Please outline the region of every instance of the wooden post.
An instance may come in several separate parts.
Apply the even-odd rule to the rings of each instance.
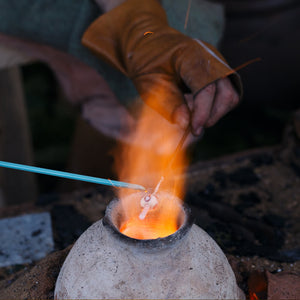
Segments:
[[[0,70],[0,160],[32,165],[33,159],[31,137],[28,124],[27,115],[24,99],[21,74],[18,67],[12,67],[12,68]],[[7,169],[0,168],[0,188],[4,196],[4,201],[6,205],[10,205],[36,201],[37,195],[37,187],[35,175],[31,173]]]

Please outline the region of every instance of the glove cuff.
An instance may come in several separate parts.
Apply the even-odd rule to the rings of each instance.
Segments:
[[[219,79],[227,77],[230,79],[238,94],[241,99],[243,95],[243,87],[241,79],[238,73],[233,69],[229,66],[226,60],[220,52],[211,45],[202,41],[198,39],[194,39],[205,51],[208,55],[212,57],[215,62],[216,67],[218,65],[216,74],[214,75],[212,74],[213,77],[211,79],[208,75],[207,77],[208,81],[205,85],[202,85],[199,90],[193,93],[195,94],[200,90],[209,84]],[[209,58],[206,59],[209,60]]]

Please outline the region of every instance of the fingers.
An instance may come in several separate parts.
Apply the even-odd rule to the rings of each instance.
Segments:
[[[214,83],[210,84],[204,88],[195,96],[194,101],[190,101],[190,99],[186,96],[186,103],[179,106],[175,111],[174,116],[174,122],[184,129],[190,122],[192,129],[192,133],[196,136],[200,136],[203,132],[203,128],[212,126],[239,103],[239,98],[238,94],[232,85],[230,80],[227,78],[223,78]]]
[[[195,136],[199,136],[203,133],[203,128],[212,126],[221,118],[237,105],[239,101],[239,97],[230,80],[226,77],[208,85],[197,93],[193,101],[186,96],[184,100],[180,91],[176,85],[168,83],[169,84],[162,84],[162,82],[169,82],[165,80],[161,80],[159,84],[154,85],[152,81],[150,86],[146,86],[143,84],[142,88],[138,89],[142,97],[145,96],[147,104],[173,123],[177,124],[184,130],[190,123],[194,137]],[[147,81],[149,84],[150,80]]]
[[[173,119],[174,123],[179,125],[182,129],[186,129],[190,122],[190,111],[187,105],[183,103],[175,109],[173,115]]]
[[[199,135],[203,132],[203,127],[206,127],[206,124],[210,117],[212,108],[213,106],[216,93],[216,85],[217,84],[214,83],[210,84],[204,88],[195,96],[194,103],[192,110],[191,122],[192,132],[195,135]]]
[[[228,78],[224,78],[217,81],[217,90],[214,101],[210,116],[205,125],[206,127],[210,127],[217,123],[218,119],[219,120],[236,106],[239,102],[239,96],[237,92],[232,85],[230,80]]]
[[[202,134],[203,128],[208,120],[209,119],[215,96],[216,90],[216,84],[212,83],[200,91],[195,97],[194,101],[190,101],[189,97],[186,97],[186,103],[181,105],[175,110],[174,115],[174,122],[178,124],[181,128],[185,129],[190,123],[191,125],[193,135],[198,136]]]

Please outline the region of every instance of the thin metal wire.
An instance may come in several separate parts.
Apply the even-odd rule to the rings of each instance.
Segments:
[[[186,129],[177,146],[171,157],[171,158],[167,166],[167,169],[165,170],[169,170],[172,166],[172,165],[179,153],[182,149],[184,143],[187,137],[191,131],[191,125],[189,125]]]
[[[186,30],[187,28],[187,26],[189,18],[190,11],[192,2],[192,0],[189,0],[188,6],[185,19],[184,29]]]

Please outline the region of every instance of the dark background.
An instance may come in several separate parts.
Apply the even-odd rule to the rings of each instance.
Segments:
[[[226,6],[226,27],[220,49],[232,67],[235,68],[252,59],[259,58],[260,60],[249,65],[239,71],[244,85],[244,98],[238,107],[226,116],[215,126],[206,130],[204,137],[191,154],[193,161],[212,159],[227,154],[258,147],[280,144],[284,128],[295,110],[299,108],[300,28],[300,1],[269,1],[257,0],[249,1],[235,0],[227,1],[220,1]],[[77,118],[81,113],[65,100],[50,69],[45,65],[38,63],[22,67],[25,92],[33,141],[35,165],[62,170],[66,168],[70,154]],[[48,192],[56,188],[57,179],[42,176],[39,180],[41,192]]]

